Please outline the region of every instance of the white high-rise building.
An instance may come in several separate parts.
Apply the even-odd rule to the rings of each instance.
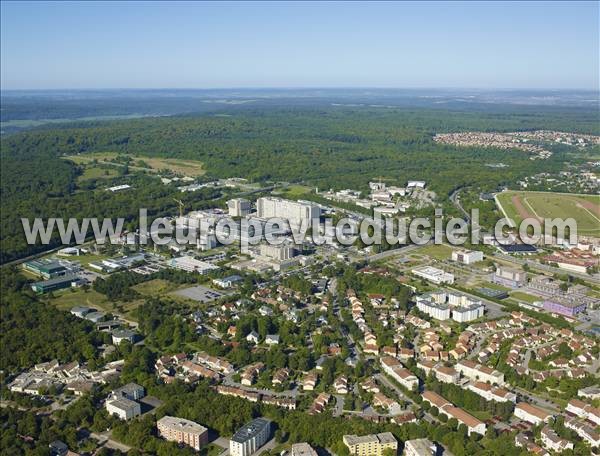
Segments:
[[[271,433],[271,421],[264,418],[256,418],[238,430],[233,436],[230,441],[230,456],[249,456],[255,452],[268,441]]]
[[[263,218],[280,218],[288,220],[291,225],[300,225],[304,220],[308,226],[311,226],[312,220],[319,219],[320,215],[320,207],[314,204],[294,201],[273,197],[262,197],[257,200],[257,216]]]

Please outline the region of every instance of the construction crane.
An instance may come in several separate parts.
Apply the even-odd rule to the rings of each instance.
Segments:
[[[174,201],[178,203],[179,208],[179,212],[180,218],[183,218],[183,214],[185,205],[182,201],[175,198],[173,198]]]

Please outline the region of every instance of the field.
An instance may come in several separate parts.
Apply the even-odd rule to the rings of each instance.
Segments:
[[[86,291],[82,289],[67,289],[58,291],[53,293],[54,298],[50,298],[50,302],[59,309],[67,311],[76,306],[88,306],[106,312],[124,316],[124,318],[130,321],[135,321],[136,318],[133,312],[136,308],[143,304],[144,300],[138,299],[128,302],[120,302],[110,301],[106,296],[91,289]]]
[[[496,199],[501,211],[518,224],[525,218],[536,218],[540,220],[547,218],[574,218],[577,222],[578,234],[600,237],[600,197],[595,195],[587,195],[539,192],[507,191],[497,195]]]
[[[129,169],[134,170],[153,172],[158,172],[162,170],[168,170],[177,174],[192,177],[198,177],[205,173],[202,162],[193,160],[188,160],[168,158],[159,158],[136,155],[129,157],[133,160],[129,165]],[[111,161],[116,158],[118,154],[113,152],[107,152],[103,153],[97,153],[73,155],[63,157],[64,159],[72,161],[77,164],[86,165],[92,165],[96,159],[96,163],[120,166],[125,166],[121,163]]]
[[[433,259],[442,260],[449,259],[451,258],[453,249],[447,245],[441,244],[432,244],[419,248],[417,252],[421,255],[426,255]]]

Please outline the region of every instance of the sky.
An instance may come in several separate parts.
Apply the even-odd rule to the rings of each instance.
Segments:
[[[262,2],[205,3],[177,2],[14,2],[2,0],[1,7],[1,89],[168,88],[304,87],[458,88],[599,89],[599,2],[500,2],[496,3],[454,2],[395,3],[327,2],[288,3]]]

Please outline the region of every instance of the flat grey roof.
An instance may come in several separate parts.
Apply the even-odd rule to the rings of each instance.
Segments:
[[[243,443],[249,440],[259,434],[266,427],[271,425],[271,421],[264,418],[257,418],[246,424],[241,428],[233,435],[232,440],[239,443]]]

